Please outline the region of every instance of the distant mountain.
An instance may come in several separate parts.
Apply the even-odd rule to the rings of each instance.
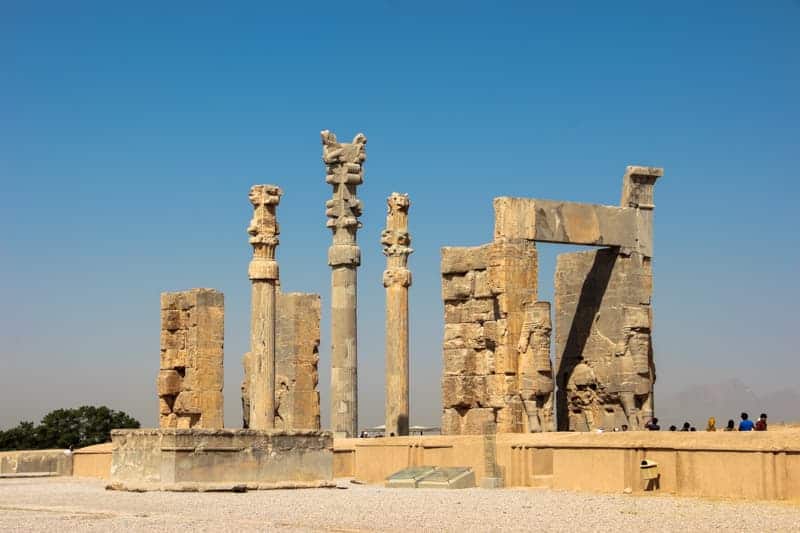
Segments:
[[[684,421],[688,421],[700,430],[705,428],[708,417],[715,417],[719,428],[724,427],[730,418],[738,424],[740,412],[747,412],[753,420],[765,411],[772,423],[800,421],[800,390],[796,389],[786,388],[760,395],[756,394],[749,386],[736,378],[721,383],[690,386],[677,394],[663,397],[656,397],[656,412],[663,430],[674,424],[680,428]]]

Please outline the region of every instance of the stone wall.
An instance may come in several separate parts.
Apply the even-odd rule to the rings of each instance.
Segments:
[[[653,415],[652,389],[655,378],[650,337],[652,280],[650,259],[635,253],[626,255],[613,248],[592,251],[562,254],[558,256],[555,277],[556,338],[556,362],[559,388],[557,410],[560,430],[585,431],[598,428],[610,429],[627,425],[632,429],[640,429]]]
[[[647,489],[666,494],[696,497],[800,501],[800,431],[788,430],[761,432],[678,432],[656,431],[585,433],[497,434],[494,442],[497,472],[486,472],[486,438],[474,435],[394,437],[378,439],[337,439],[334,443],[335,477],[352,477],[361,482],[383,484],[388,476],[404,468],[419,466],[470,466],[480,484],[489,475],[502,475],[505,487],[530,487],[620,493],[627,490],[641,494]],[[642,460],[656,461],[660,478],[655,486],[649,485],[643,477],[640,465]]]
[[[295,429],[320,430],[320,398],[318,388],[318,370],[320,334],[321,304],[320,296],[316,294],[292,293],[279,293],[277,305],[276,332],[276,405],[275,428],[284,430]]]
[[[192,430],[170,429],[112,430],[113,449],[111,473],[111,488],[125,490],[239,490],[236,488],[293,488],[330,486],[333,473],[332,436],[330,432],[308,431],[296,431],[284,432],[242,429]]]
[[[310,430],[320,430],[320,401],[318,387],[318,371],[321,309],[320,296],[316,294],[304,293],[279,293],[276,298],[276,359],[275,414],[274,425],[276,429],[291,430],[305,429]],[[246,429],[249,425],[250,399],[249,388],[251,364],[249,351],[243,358],[245,373],[242,385],[243,425]]]
[[[442,249],[442,295],[445,311],[445,328],[443,348],[444,370],[442,381],[443,408],[442,431],[446,434],[481,434],[489,426],[500,432],[526,431],[528,423],[519,385],[518,347],[526,314],[526,306],[535,301],[537,260],[535,243],[523,240],[502,240],[491,244],[475,247],[451,247]]]
[[[213,289],[200,289],[177,292],[166,292],[161,294],[161,346],[160,369],[157,381],[157,388],[159,400],[160,424],[161,428],[222,428],[224,423],[223,402],[224,298],[222,293]]]
[[[60,475],[67,476],[72,475],[73,464],[72,455],[69,450],[32,450],[0,452],[0,476],[51,475]]]

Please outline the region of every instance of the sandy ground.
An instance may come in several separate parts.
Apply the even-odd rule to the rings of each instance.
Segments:
[[[340,479],[338,489],[287,490],[235,493],[132,493],[105,491],[103,481],[72,478],[32,478],[28,479],[0,479],[0,531],[175,531],[181,529],[195,531],[464,531],[709,531],[800,531],[800,506],[779,503],[717,501],[661,496],[604,495],[531,489],[485,490],[408,490],[356,485]]]

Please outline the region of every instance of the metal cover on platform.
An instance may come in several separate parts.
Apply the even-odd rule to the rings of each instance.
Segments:
[[[395,473],[386,478],[386,487],[397,488],[416,488],[419,480],[435,471],[435,467],[427,466],[419,466],[406,468]]]
[[[417,484],[417,488],[430,488],[451,489],[470,488],[475,487],[475,476],[473,471],[468,467],[446,467],[442,468],[438,468],[422,479]]]

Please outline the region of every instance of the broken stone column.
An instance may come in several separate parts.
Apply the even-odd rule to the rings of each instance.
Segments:
[[[411,240],[408,231],[408,212],[410,201],[407,194],[392,193],[387,199],[388,209],[386,221],[386,229],[382,232],[381,240],[387,260],[387,267],[383,274],[383,283],[386,288],[386,378],[385,435],[408,435],[409,429],[409,329],[408,288],[412,282],[411,274],[407,267],[408,257],[413,251],[410,246]]]
[[[537,432],[554,431],[554,381],[552,364],[550,358],[550,340],[552,327],[549,302],[539,301],[527,305],[525,320],[523,324],[518,348],[519,356],[519,387],[525,410],[527,422],[526,432]]]
[[[250,406],[249,427],[253,429],[273,429],[275,409],[275,344],[276,322],[276,288],[279,277],[278,264],[275,259],[275,249],[279,242],[279,228],[276,218],[276,209],[283,191],[275,185],[255,185],[250,189],[249,198],[254,208],[254,214],[247,231],[250,236],[249,241],[253,248],[253,257],[249,266],[248,273],[252,284],[251,313],[251,344],[250,353],[245,356],[245,361],[251,367],[247,373],[250,377],[249,388]]]
[[[180,292],[166,292],[161,294],[161,345],[160,368],[157,384],[160,408],[160,428],[203,428],[216,429],[224,427],[223,398],[224,298],[222,293],[213,289],[198,288]]]
[[[366,137],[362,134],[357,134],[351,143],[339,143],[333,133],[326,130],[321,133],[323,149],[323,161],[326,166],[326,182],[333,186],[333,197],[326,202],[327,227],[333,231],[333,243],[328,252],[328,263],[332,269],[331,352],[331,420],[332,430],[336,436],[354,437],[358,430],[357,373],[357,268],[360,264],[360,249],[357,244],[356,234],[361,225],[358,219],[362,212],[362,205],[356,194],[357,186],[363,182],[363,164],[366,158]]]

